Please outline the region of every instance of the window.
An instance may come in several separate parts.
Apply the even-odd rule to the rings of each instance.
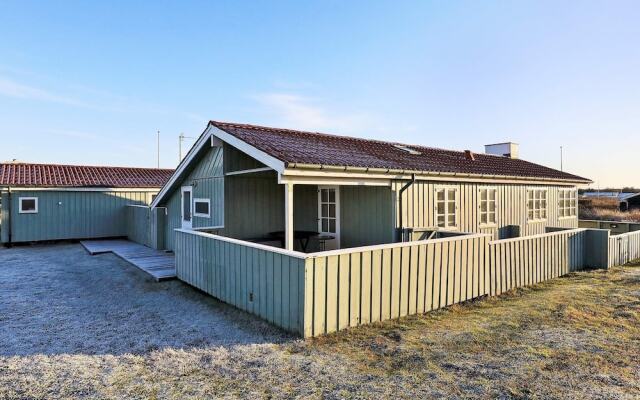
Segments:
[[[319,188],[319,204],[320,226],[319,226],[321,233],[329,233],[333,234],[337,233],[338,227],[338,219],[337,215],[338,211],[337,192],[337,188]]]
[[[547,191],[543,189],[530,189],[527,196],[528,200],[527,206],[528,212],[528,221],[542,221],[546,220],[547,216]]]
[[[436,218],[438,227],[447,228],[457,228],[457,202],[458,192],[457,188],[436,188]]]
[[[480,196],[480,210],[479,214],[481,226],[495,225],[497,221],[496,217],[497,201],[497,189],[493,188],[481,188],[479,198]]]
[[[38,198],[32,197],[20,197],[19,200],[19,213],[21,214],[34,213],[38,213]]]
[[[194,198],[194,213],[193,215],[197,217],[202,217],[209,218],[210,216],[210,199],[200,199],[196,198],[195,200]]]
[[[577,192],[573,189],[559,189],[559,218],[573,217],[577,216]]]

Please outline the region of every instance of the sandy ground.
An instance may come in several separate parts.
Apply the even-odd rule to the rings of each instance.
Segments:
[[[226,305],[178,281],[157,283],[111,254],[90,257],[78,244],[55,245],[0,249],[0,398],[208,398],[213,397],[290,398],[411,398],[432,396],[462,398],[640,398],[640,267],[630,266],[607,272],[598,271],[575,274],[543,285],[421,316],[360,328],[319,339],[301,341],[251,316]]]

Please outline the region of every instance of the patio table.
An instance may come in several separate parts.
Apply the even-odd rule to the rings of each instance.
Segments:
[[[319,235],[319,232],[314,231],[298,230],[294,230],[294,239],[298,240],[303,251],[306,252],[307,248],[310,238],[314,237]],[[275,239],[280,240],[283,248],[285,247],[285,231],[276,231],[274,232],[270,232],[269,236]]]

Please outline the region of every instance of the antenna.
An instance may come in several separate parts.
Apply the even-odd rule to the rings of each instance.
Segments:
[[[560,146],[560,170],[563,171],[563,146]]]
[[[158,129],[157,134],[157,168],[160,169],[160,132]]]
[[[193,137],[189,137],[184,135],[184,133],[180,133],[179,138],[179,164],[182,160],[182,144],[184,139],[196,139]]]

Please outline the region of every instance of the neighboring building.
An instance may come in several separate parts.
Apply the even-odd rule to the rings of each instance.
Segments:
[[[388,243],[417,237],[407,230],[489,233],[498,238],[540,234],[551,228],[577,228],[577,186],[592,183],[588,179],[518,159],[518,147],[514,142],[487,146],[487,152],[499,155],[437,149],[420,146],[249,125],[211,121],[151,206],[155,209],[166,208],[162,229],[166,249],[174,250],[175,228],[210,231],[226,237],[252,241],[281,240],[286,249],[301,249],[306,237],[313,236],[305,250],[344,248]]]
[[[620,198],[620,205],[619,207],[621,211],[628,211],[640,209],[640,193],[628,193]]]
[[[129,204],[147,205],[151,203],[152,198],[167,181],[174,170],[158,169],[80,166],[18,163],[0,163],[0,243],[6,244],[13,243],[52,240],[115,237],[126,235],[125,206]]]

